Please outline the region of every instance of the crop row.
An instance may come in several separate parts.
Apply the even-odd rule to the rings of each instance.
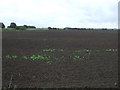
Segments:
[[[78,50],[76,50],[75,49],[74,54],[72,54],[68,57],[64,56],[66,55],[57,57],[55,56],[41,55],[34,55],[28,56],[24,56],[10,55],[2,56],[3,59],[10,59],[11,60],[12,59],[17,60],[19,57],[19,59],[30,60],[37,60],[44,61],[49,64],[51,64],[56,61],[63,59],[64,60],[70,58],[68,59],[75,60],[81,60],[82,58],[82,60],[90,56],[92,51],[102,51],[111,52],[115,52],[118,50],[116,49],[110,49],[96,50],[82,49]],[[48,52],[61,51],[65,51],[62,49],[44,49],[43,52]],[[82,54],[77,55],[75,54],[80,53],[82,52],[87,52]]]
[[[113,52],[117,52],[117,49],[115,49],[109,48],[111,49],[106,49],[96,50],[86,49],[82,49],[76,50],[73,52],[87,52],[96,51],[100,51]],[[51,52],[58,51],[62,51],[62,52],[66,50],[62,49],[52,49],[48,48],[50,49],[44,49],[41,51],[46,52]]]

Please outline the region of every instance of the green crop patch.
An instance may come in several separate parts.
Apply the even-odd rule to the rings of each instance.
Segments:
[[[73,56],[72,58],[75,60],[83,58],[80,56]]]
[[[43,49],[43,52],[49,52],[60,51],[65,51],[62,49]]]
[[[85,52],[87,53],[93,51],[89,49],[78,49],[80,50],[75,50],[76,53]]]
[[[117,49],[105,49],[106,52],[117,52]]]
[[[39,55],[33,55],[29,57],[31,58],[29,59],[36,60],[40,59],[45,60],[49,58]]]
[[[16,59],[18,57],[16,56],[12,56],[8,55],[4,57],[11,59]]]
[[[85,49],[81,49],[79,50],[75,50],[74,53],[83,53],[84,52],[89,53],[94,51],[101,52],[99,51],[111,52],[117,52],[117,49],[104,49],[98,50],[100,49],[95,50]]]

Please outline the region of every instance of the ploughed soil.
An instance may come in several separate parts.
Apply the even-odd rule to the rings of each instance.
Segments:
[[[2,59],[2,81],[3,87],[8,87],[9,85],[12,89],[12,87],[23,88],[85,88],[83,87],[91,88],[113,88],[117,87],[118,79],[118,52],[107,52],[102,50],[105,49],[118,49],[118,33],[117,31],[107,30],[75,30],[61,31],[47,30],[45,31],[3,31],[2,34],[2,55],[3,57],[7,55],[14,55],[19,56],[19,57],[15,59],[5,58]],[[51,61],[53,60],[52,64],[46,63],[46,60],[32,60],[21,58],[23,56],[32,56],[30,55],[35,55],[52,56]],[[63,49],[64,51],[43,52],[43,49]],[[88,52],[72,53],[76,50],[80,50],[82,49],[87,49],[92,50],[89,54]],[[74,56],[80,56],[83,58],[75,60],[72,58],[70,58]],[[59,58],[63,56],[65,57],[63,58]],[[54,59],[57,58],[57,60]],[[95,51],[98,50],[100,51]],[[10,83],[11,80],[11,85]]]

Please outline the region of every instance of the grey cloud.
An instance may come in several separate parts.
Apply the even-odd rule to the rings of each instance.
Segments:
[[[88,0],[87,0],[88,2],[83,1],[79,0],[43,0],[31,0],[30,1],[26,7],[26,4],[21,7],[19,5],[17,2],[13,3],[11,7],[5,5],[0,4],[1,5],[0,12],[3,14],[0,14],[1,20],[2,21],[6,23],[13,21],[17,22],[19,24],[25,23],[26,24],[31,24],[42,27],[50,26],[63,27],[68,26],[77,27],[85,27],[83,26],[89,27],[90,25],[96,26],[102,27],[103,26],[99,24],[102,23],[106,24],[107,27],[110,22],[112,27],[118,26],[116,25],[117,19],[117,1],[119,0],[115,0],[115,2],[106,0],[99,2],[91,0],[93,2],[91,2]],[[8,8],[3,8],[5,7],[10,7]],[[13,1],[15,0],[11,0],[11,2]],[[25,1],[25,2],[29,1],[29,0]],[[51,4],[53,5],[48,5]]]

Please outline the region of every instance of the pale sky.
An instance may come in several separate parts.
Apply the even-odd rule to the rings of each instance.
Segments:
[[[82,28],[80,27],[91,28],[117,28],[118,26],[118,1],[120,0],[0,0],[0,22],[2,22],[6,25],[4,26],[9,26],[11,22],[15,22],[18,25],[22,25],[26,24],[27,25],[31,25],[35,26],[39,28],[50,27],[57,27],[61,28],[68,27],[75,27]]]

